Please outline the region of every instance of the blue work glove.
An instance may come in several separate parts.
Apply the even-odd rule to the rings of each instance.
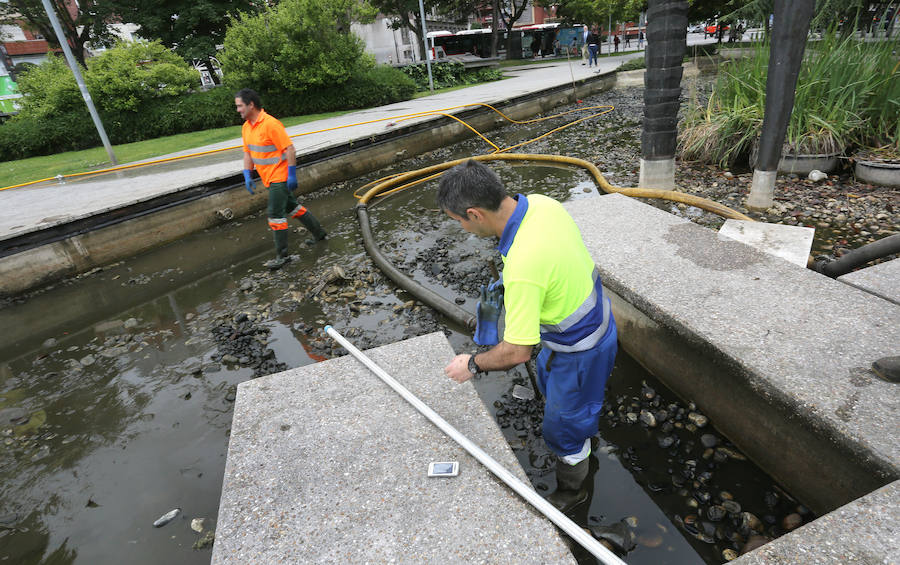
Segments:
[[[245,183],[246,190],[251,194],[255,194],[253,189],[255,184],[252,178],[252,171],[248,169],[244,169],[243,172]]]
[[[481,285],[481,299],[476,306],[476,326],[474,338],[475,343],[479,345],[495,345],[499,342],[498,323],[503,301],[503,289],[502,280],[493,281],[487,286]]]
[[[296,166],[292,166],[288,165],[287,187],[289,190],[293,190],[297,188],[298,185],[296,175]]]

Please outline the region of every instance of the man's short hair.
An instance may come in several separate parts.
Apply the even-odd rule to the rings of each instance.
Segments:
[[[239,91],[235,94],[235,98],[240,98],[246,106],[252,103],[256,109],[262,109],[262,106],[260,98],[257,92],[253,90],[248,88],[244,88]]]
[[[461,217],[466,217],[466,210],[473,207],[479,207],[494,212],[498,210],[507,193],[497,174],[490,168],[485,165],[470,159],[452,168],[444,173],[439,184],[436,200],[437,205],[441,210],[449,212]]]

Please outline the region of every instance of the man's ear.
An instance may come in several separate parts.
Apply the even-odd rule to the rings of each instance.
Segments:
[[[472,220],[483,220],[484,216],[483,212],[477,208],[473,207],[469,207],[471,208],[466,209],[466,213],[467,219]]]

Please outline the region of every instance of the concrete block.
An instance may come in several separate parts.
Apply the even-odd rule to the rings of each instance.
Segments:
[[[739,241],[766,253],[779,257],[804,268],[806,267],[813,241],[815,229],[811,228],[732,219],[728,219],[719,230],[719,235]]]
[[[840,276],[837,280],[900,305],[900,259],[895,259]]]
[[[900,306],[807,269],[803,269],[619,193],[567,203],[598,266],[605,287],[611,294],[622,347],[683,398],[696,402],[719,430],[801,501],[821,515],[900,478],[900,398],[895,385],[881,380],[871,371],[872,361],[896,354],[900,336]]]
[[[242,383],[238,389],[212,560],[213,564],[283,563],[575,563],[553,523],[541,516],[353,357],[347,356]],[[456,385],[442,373],[453,352],[443,333],[435,333],[367,351],[367,355],[412,392],[524,482],[528,480],[471,383]],[[459,476],[452,478],[428,478],[429,461],[459,461]]]

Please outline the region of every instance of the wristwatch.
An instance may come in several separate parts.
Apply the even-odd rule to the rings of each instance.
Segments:
[[[468,370],[474,375],[483,372],[481,368],[477,364],[475,360],[476,354],[472,354],[469,359],[468,364]]]

